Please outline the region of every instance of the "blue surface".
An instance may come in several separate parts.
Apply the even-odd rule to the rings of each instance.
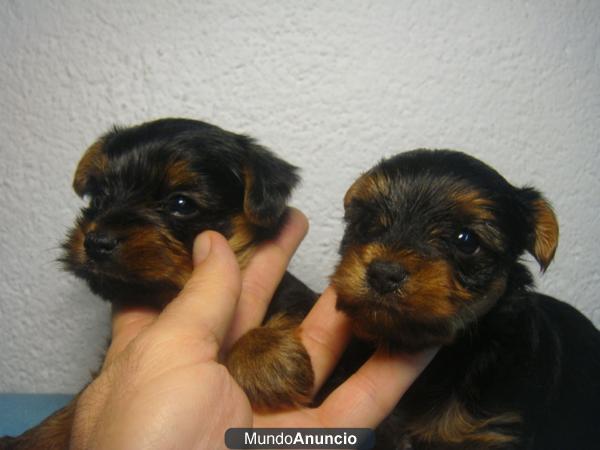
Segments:
[[[73,395],[61,394],[0,394],[0,436],[7,435],[15,436],[20,434],[24,431],[39,423],[45,418],[68,403],[73,397]]]

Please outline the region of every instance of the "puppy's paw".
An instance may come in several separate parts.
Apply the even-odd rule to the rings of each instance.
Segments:
[[[299,321],[279,315],[273,317],[266,325],[249,331],[236,342],[227,358],[227,367],[232,375],[248,396],[253,407],[258,410],[278,410],[309,403],[314,380],[310,358],[301,342],[298,332]]]

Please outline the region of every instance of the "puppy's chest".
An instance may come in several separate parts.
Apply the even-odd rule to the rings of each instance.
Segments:
[[[459,398],[453,395],[442,399],[436,404],[431,403],[428,410],[423,409],[418,412],[410,411],[400,404],[394,413],[396,422],[401,432],[396,438],[396,449],[428,450],[443,449],[448,450],[459,449],[464,450],[508,448],[518,440],[519,428],[522,419],[518,413],[509,411],[491,413],[477,412],[468,406]]]
[[[397,406],[389,420],[395,423],[396,430],[402,430],[397,434],[410,442],[410,446],[395,444],[396,448],[417,450],[422,449],[434,450],[439,448],[447,450],[492,449],[510,448],[518,441],[522,423],[522,419],[518,402],[501,387],[507,380],[503,377],[502,370],[494,370],[494,364],[481,371],[469,366],[470,362],[482,355],[467,352],[463,349],[457,354],[455,349],[443,349],[433,362],[409,390]],[[394,429],[389,425],[381,428]]]

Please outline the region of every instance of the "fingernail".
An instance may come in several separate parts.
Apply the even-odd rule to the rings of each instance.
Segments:
[[[208,234],[204,233],[197,237],[194,246],[193,253],[193,257],[194,265],[198,265],[206,259],[210,252],[211,246],[211,240]]]

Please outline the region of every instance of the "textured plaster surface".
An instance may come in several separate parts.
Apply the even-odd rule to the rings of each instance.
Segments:
[[[328,1],[131,0],[127,1],[4,1],[0,18],[0,391],[73,392],[79,389],[99,363],[109,327],[108,307],[56,264],[59,243],[81,204],[69,187],[73,171],[84,148],[114,123],[129,124],[164,116],[185,116],[207,120],[228,129],[248,133],[303,169],[304,182],[292,201],[311,218],[312,229],[292,264],[292,270],[315,289],[322,289],[333,266],[341,230],[341,198],[353,179],[383,156],[418,147],[460,148],[492,164],[513,183],[537,185],[553,203],[561,223],[561,241],[555,262],[539,282],[540,290],[572,302],[600,326],[600,177],[600,1],[465,1],[457,2],[348,0]]]

